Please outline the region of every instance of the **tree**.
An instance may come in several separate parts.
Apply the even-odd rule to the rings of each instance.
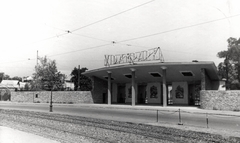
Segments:
[[[22,78],[17,76],[13,76],[15,77],[11,78],[11,80],[15,80],[22,81]]]
[[[30,88],[28,83],[27,82],[24,86],[24,90],[27,91],[29,91]]]
[[[223,63],[222,61],[218,66],[218,73],[222,78],[226,78],[226,88],[229,89],[240,89],[240,37],[238,40],[235,38],[230,37],[227,41],[228,43],[228,47],[227,51],[221,51],[216,55],[220,58],[225,58]]]
[[[82,75],[82,73],[86,71],[87,70],[89,70],[85,67],[80,69],[80,70],[75,67],[72,71],[71,74],[72,78],[71,76],[71,81],[74,82],[74,90],[88,91],[92,90],[92,83],[91,79],[86,76]],[[79,74],[80,71],[80,90],[79,87],[79,82],[78,80]]]
[[[0,72],[0,84],[2,82],[4,75],[5,74]]]
[[[3,75],[3,80],[11,80],[10,76],[6,74]]]
[[[36,66],[35,67],[35,72],[33,75],[33,79],[34,79],[32,83],[31,84],[32,90],[59,90],[63,88],[64,81],[66,77],[66,76],[57,70],[56,62],[57,61],[53,60],[48,59],[45,55],[45,57],[40,58],[40,63]]]

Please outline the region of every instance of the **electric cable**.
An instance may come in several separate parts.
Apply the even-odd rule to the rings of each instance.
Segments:
[[[79,30],[90,26],[106,20],[119,15],[135,9],[150,3],[156,0],[152,0],[147,2],[146,2],[136,6],[120,12],[110,16],[94,22],[78,28],[73,30],[66,30],[58,28],[51,26],[50,26],[46,24],[45,25],[49,27],[63,31],[65,32],[60,34],[59,34],[55,36],[48,37],[41,40],[30,43],[32,44],[40,42],[54,38],[59,37],[60,37],[67,34],[72,33]]]
[[[150,3],[156,0],[152,0],[147,2],[146,2],[136,6],[128,9],[115,14],[108,17],[102,19],[94,22],[86,25],[73,30],[70,32],[74,32],[79,30],[90,26],[98,23],[106,20],[111,18],[122,14],[135,9]]]
[[[117,43],[122,43],[127,41],[131,41],[139,39],[141,39],[149,37],[158,35],[167,33],[180,30],[189,28],[198,26],[206,24],[215,22],[223,20],[230,18],[232,18],[240,16],[240,14],[235,15],[222,18],[209,21],[200,23],[187,26],[182,27],[169,30],[160,32],[147,35],[133,38],[114,42],[113,40],[114,44]],[[51,57],[53,56],[57,56],[71,53],[81,51],[92,49],[98,48],[106,46],[113,44],[112,42],[111,44],[107,44],[91,47],[83,49],[71,51],[63,53],[58,54],[50,55]],[[59,37],[73,32],[67,31],[67,32],[54,36],[50,37],[37,41],[38,42],[44,41],[50,39],[57,37]],[[153,1],[149,1],[148,3],[151,2]],[[129,45],[130,47],[130,44],[126,44]],[[83,28],[82,26],[81,29]],[[76,33],[75,35],[77,35]],[[35,41],[34,43],[36,43]]]
[[[182,27],[173,29],[160,32],[147,35],[133,38],[120,41],[117,42],[120,42],[132,41],[134,40],[141,39],[154,36],[167,33],[180,30],[194,27],[206,24],[212,23],[217,21],[221,21],[227,19],[236,17],[240,16],[240,14],[235,15],[231,16],[218,19],[213,20],[200,23],[195,24]]]

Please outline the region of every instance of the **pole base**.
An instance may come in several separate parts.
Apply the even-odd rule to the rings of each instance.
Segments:
[[[53,112],[52,107],[52,105],[50,105],[50,110],[48,111]]]

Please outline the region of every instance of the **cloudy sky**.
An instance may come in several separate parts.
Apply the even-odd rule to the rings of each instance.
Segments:
[[[40,57],[46,56],[52,60],[56,60],[58,69],[64,74],[69,75],[73,68],[78,66],[87,67],[89,70],[99,68],[104,66],[104,54],[119,54],[142,51],[157,47],[161,47],[165,62],[189,62],[193,60],[206,61],[214,61],[217,66],[223,60],[216,57],[217,52],[228,49],[226,40],[230,37],[240,38],[240,0],[100,0],[6,0],[0,0],[0,16],[1,20],[0,25],[0,71],[11,76],[30,76],[34,71],[34,67],[36,64],[37,50]]]

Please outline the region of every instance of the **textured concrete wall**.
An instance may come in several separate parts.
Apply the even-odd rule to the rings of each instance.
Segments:
[[[92,92],[94,103],[107,103],[108,96],[107,95],[107,91],[108,85],[107,80],[103,80],[99,78],[95,77],[90,78],[92,79],[93,85],[93,90]]]
[[[223,110],[236,111],[240,111],[240,91],[222,91],[206,90],[202,90],[200,93],[200,98],[201,106],[199,106],[203,109],[216,110]]]
[[[54,103],[94,103],[92,95],[90,91],[53,91],[52,94],[52,98]],[[50,101],[51,91],[39,91],[37,92],[11,92],[11,101],[16,102],[27,102],[34,103],[32,102],[39,103],[49,103]]]

